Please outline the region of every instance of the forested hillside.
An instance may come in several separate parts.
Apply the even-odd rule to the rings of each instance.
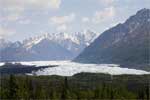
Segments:
[[[125,99],[132,99],[149,100],[150,96],[150,85],[149,81],[150,79],[150,75],[126,75],[112,76],[105,74],[99,74],[85,73],[81,73],[71,77],[51,76],[16,76],[12,75],[8,76],[4,76],[0,78],[1,83],[0,94],[1,99],[55,99],[59,100],[74,99]]]

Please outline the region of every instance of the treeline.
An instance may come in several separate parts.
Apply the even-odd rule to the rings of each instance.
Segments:
[[[94,74],[82,73],[71,77],[51,76],[24,76],[18,75],[2,76],[0,79],[1,83],[0,92],[0,99],[20,99],[24,100],[33,99],[59,99],[63,100],[70,99],[121,99],[130,99],[149,100],[150,98],[150,85],[149,80],[150,76],[149,75],[133,76],[121,75],[123,76],[113,76],[102,74]]]

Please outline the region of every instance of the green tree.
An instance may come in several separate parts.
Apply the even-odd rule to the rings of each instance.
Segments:
[[[113,100],[114,99],[114,95],[112,87],[111,86],[110,93],[110,99]]]
[[[9,96],[8,94],[9,97],[7,98],[12,99],[16,99],[17,97],[17,93],[18,85],[16,83],[15,76],[14,75],[10,75],[9,82],[9,88],[8,86],[9,90],[8,88],[9,92]]]
[[[67,92],[69,92],[68,89],[68,81],[67,77],[65,77],[63,85],[62,85],[61,98],[63,100],[67,99]]]
[[[146,87],[146,96],[147,100],[149,100],[150,98],[150,87],[149,82]]]
[[[107,95],[107,88],[108,88],[106,84],[107,83],[102,83],[102,90],[101,95],[101,99],[106,99]]]
[[[96,99],[100,98],[101,94],[102,91],[101,86],[97,86],[95,90],[94,91],[94,99]]]
[[[33,99],[46,99],[46,97],[45,92],[46,94],[45,89],[40,85],[42,84],[38,84],[36,85],[35,94],[35,98]]]

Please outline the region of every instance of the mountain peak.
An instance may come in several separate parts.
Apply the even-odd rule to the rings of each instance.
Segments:
[[[150,28],[150,9],[148,9],[144,8],[136,13],[136,14],[128,18],[125,23],[119,24],[107,30],[101,35],[93,42],[86,48],[84,50],[74,61],[85,63],[107,63],[126,64],[124,65],[133,64],[148,64],[149,60],[148,58],[149,54],[148,55],[149,48]]]
[[[149,13],[150,15],[150,9],[144,8],[140,10],[135,14],[137,15],[141,15]]]
[[[45,33],[38,36],[32,37],[23,41],[22,43],[18,42],[12,43],[8,48],[4,48],[2,52],[3,52],[4,57],[2,57],[2,60],[6,61],[7,60],[13,61],[14,60],[23,60],[21,61],[28,60],[62,60],[71,59],[77,56],[87,45],[91,43],[93,38],[95,38],[95,33],[91,31],[88,31],[83,33],[83,32],[76,34],[71,34],[62,32],[60,33]],[[0,43],[0,48],[1,46],[1,41]],[[2,45],[3,47],[3,44]]]
[[[150,9],[142,8],[144,9],[142,9],[138,11],[137,12],[137,13],[129,18],[126,22],[127,24],[132,23],[141,23],[141,24],[145,22],[149,21],[150,17]]]
[[[46,38],[50,37],[49,36],[49,33],[44,33],[43,37],[44,36]]]

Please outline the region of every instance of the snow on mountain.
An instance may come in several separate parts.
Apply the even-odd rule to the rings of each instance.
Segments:
[[[80,32],[72,34],[66,33],[47,33],[34,37],[32,37],[23,41],[22,43],[18,41],[13,43],[7,47],[3,48],[5,49],[1,51],[2,52],[0,61],[26,61],[45,60],[65,60],[70,59],[70,60],[77,56],[82,50],[86,47],[96,38],[97,34],[88,30],[89,31]],[[2,46],[4,45],[3,43]]]
[[[73,33],[75,34],[61,33],[46,33],[43,35],[31,38],[28,39],[23,41],[23,47],[27,49],[33,48],[31,47],[35,45],[36,45],[42,41],[42,40],[47,39],[56,43],[57,43],[71,52],[75,55],[79,54],[82,50],[92,42],[93,42],[93,41],[97,36],[97,34],[89,30],[86,30],[82,32]]]
[[[0,38],[0,50],[10,45],[12,43],[2,38]]]
[[[1,51],[5,48],[9,46],[10,46],[11,42],[8,41],[2,38],[0,38],[0,61],[2,59],[1,54],[2,56],[2,52]]]

